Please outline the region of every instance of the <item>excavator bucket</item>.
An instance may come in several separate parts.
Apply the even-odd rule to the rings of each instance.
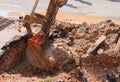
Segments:
[[[42,63],[39,62],[42,62],[43,59],[41,59],[43,55],[43,53],[42,46],[40,46],[44,43],[45,39],[46,36],[44,32],[40,32],[38,33],[34,36],[28,40],[28,46],[26,52],[26,56],[28,60],[32,65],[37,67],[40,68],[41,68]]]

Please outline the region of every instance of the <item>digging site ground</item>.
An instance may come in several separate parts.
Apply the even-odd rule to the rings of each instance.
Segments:
[[[48,54],[44,56],[49,62],[48,64],[45,59],[43,62],[44,62],[44,68],[48,68],[48,70],[44,70],[36,68],[29,64],[29,63],[26,57],[22,59],[19,59],[22,61],[18,63],[8,71],[7,72],[1,71],[0,78],[0,82],[120,82],[120,30],[120,25],[110,20],[105,20],[98,23],[90,24],[90,22],[88,23],[84,22],[80,23],[79,22],[75,23],[75,21],[71,20],[58,21],[58,19],[53,26],[51,30],[49,39],[50,43],[50,46],[46,46],[46,51],[44,52]],[[23,36],[27,33],[26,32],[25,27],[23,27],[21,22],[19,21],[15,21],[15,23],[7,27],[2,29],[0,32],[0,36],[2,36],[0,43],[6,42],[5,43],[1,45],[5,46],[7,43],[7,47],[10,43],[9,40],[18,40]],[[34,32],[35,33],[39,31],[42,25],[34,24],[31,26]],[[5,36],[6,37],[4,32],[6,32],[13,37],[2,38]],[[6,41],[1,40],[3,39]],[[10,34],[13,33],[13,35]],[[41,68],[43,68],[42,65]]]
[[[49,45],[46,45],[44,53],[41,57],[41,69],[32,66],[28,61],[26,57],[27,38],[26,33],[27,35],[26,29],[22,23],[19,19],[8,19],[0,17],[0,38],[1,36],[0,43],[0,82],[120,82],[120,22],[119,17],[120,19],[119,12],[120,6],[119,0],[98,0],[100,1],[94,0],[69,0],[69,2],[61,9],[62,13],[58,13],[57,18],[59,20],[56,20],[50,31],[50,36],[48,41]],[[14,1],[10,0],[0,0],[0,14],[5,16],[18,18],[20,16],[24,16],[30,13],[23,13],[24,12],[30,12],[33,5],[34,0],[26,0],[21,2],[21,0]],[[38,24],[32,24],[31,26],[34,34],[40,31],[42,26]],[[43,4],[39,4],[38,9],[42,9],[42,12],[45,12],[45,7],[48,3],[48,0],[41,0]],[[20,52],[23,47],[24,51],[16,56],[12,51],[9,51],[10,48],[17,48],[12,50],[17,53],[16,51]],[[110,20],[105,18],[97,17],[92,16],[100,16],[105,17],[116,18],[118,19],[112,19]],[[7,71],[2,71],[2,69],[8,69],[10,65],[11,69]],[[12,62],[14,62],[12,66],[9,64]],[[68,12],[70,14],[64,14]],[[88,16],[82,16],[86,14]],[[14,59],[16,61],[10,61]],[[18,12],[23,12],[21,13],[16,13]],[[4,56],[4,59],[1,58]]]

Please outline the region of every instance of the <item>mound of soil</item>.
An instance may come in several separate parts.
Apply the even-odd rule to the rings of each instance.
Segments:
[[[47,48],[45,52],[47,55],[44,56],[48,59],[49,59],[50,71],[48,71],[41,69],[36,68],[30,65],[28,61],[25,59],[18,65],[17,65],[11,69],[7,72],[5,72],[1,73],[0,77],[0,81],[2,82],[6,82],[10,81],[15,82],[39,82],[37,81],[44,82],[120,82],[120,25],[116,24],[114,24],[111,20],[107,20],[96,24],[89,24],[85,23],[85,22],[81,24],[69,23],[58,21],[52,26],[49,39],[51,42],[51,46]],[[105,39],[101,39],[102,36],[105,36]],[[41,27],[37,25],[32,26],[37,27],[35,26]]]

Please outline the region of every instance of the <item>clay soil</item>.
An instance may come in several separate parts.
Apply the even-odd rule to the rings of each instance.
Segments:
[[[107,21],[103,21],[96,24],[89,24],[84,22],[79,24],[65,22],[57,21],[55,23],[52,27],[50,34],[49,40],[53,42],[50,44],[54,47],[50,47],[46,53],[53,56],[51,60],[50,58],[51,64],[51,69],[49,70],[45,70],[36,68],[29,64],[29,63],[26,58],[23,59],[21,63],[18,64],[6,72],[1,72],[0,77],[0,82],[120,82],[120,25],[115,23],[110,20],[105,20]],[[90,48],[94,46],[95,42],[102,36],[106,36],[106,38],[96,51],[96,53],[92,54],[88,53]],[[39,27],[39,25],[34,25],[34,27]]]

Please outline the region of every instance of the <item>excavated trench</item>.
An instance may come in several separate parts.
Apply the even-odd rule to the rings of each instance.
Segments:
[[[25,52],[25,51],[27,47],[28,36],[27,35],[25,36],[20,38],[20,40],[14,41],[12,42],[8,45],[3,47],[3,48],[1,49],[5,51],[3,55],[2,53],[2,56],[0,58],[0,70],[6,71],[13,67],[17,64],[20,63],[21,59],[26,56],[24,56]]]
[[[13,67],[7,72],[2,72],[0,76],[0,81],[15,81],[15,82],[19,81],[23,81],[28,82],[26,81],[32,82],[36,82],[40,81],[40,78],[44,78],[44,81],[42,80],[44,82],[55,82],[53,81],[62,82],[84,82],[96,82],[120,82],[120,25],[116,24],[114,24],[111,20],[107,20],[96,24],[88,24],[84,22],[84,23],[80,24],[70,23],[58,21],[52,26],[49,39],[50,41],[50,46],[46,46],[45,54],[46,54],[44,58],[47,59],[43,61],[40,63],[44,63],[46,67],[48,72],[46,72],[46,70],[36,68],[30,65],[26,58],[22,59],[20,58],[25,57],[25,52],[24,54],[14,55],[15,54],[11,52],[11,48],[16,54],[18,50],[19,53],[23,53],[21,49],[24,49],[24,53],[27,46],[27,39],[29,38],[25,38],[22,36],[25,36],[26,32],[24,34],[24,27],[20,24],[16,23],[18,24],[11,25],[7,28],[18,31],[18,33],[23,33],[20,38],[13,42],[9,44],[9,48],[3,47],[7,51],[3,54],[7,54],[5,58],[7,60],[6,64],[7,62],[6,70],[8,65],[9,66],[10,66],[9,61],[12,60],[16,60],[11,62],[13,62],[21,60],[21,63],[18,64]],[[38,32],[41,27],[41,25],[34,24],[32,27],[34,32]],[[51,75],[52,72],[52,80],[50,79],[45,80],[47,79],[44,77]],[[5,65],[0,62],[0,66]],[[9,56],[12,57],[8,61]],[[62,73],[61,72],[66,74],[60,74]],[[8,54],[11,53],[13,54]],[[45,61],[47,60],[48,62]]]

